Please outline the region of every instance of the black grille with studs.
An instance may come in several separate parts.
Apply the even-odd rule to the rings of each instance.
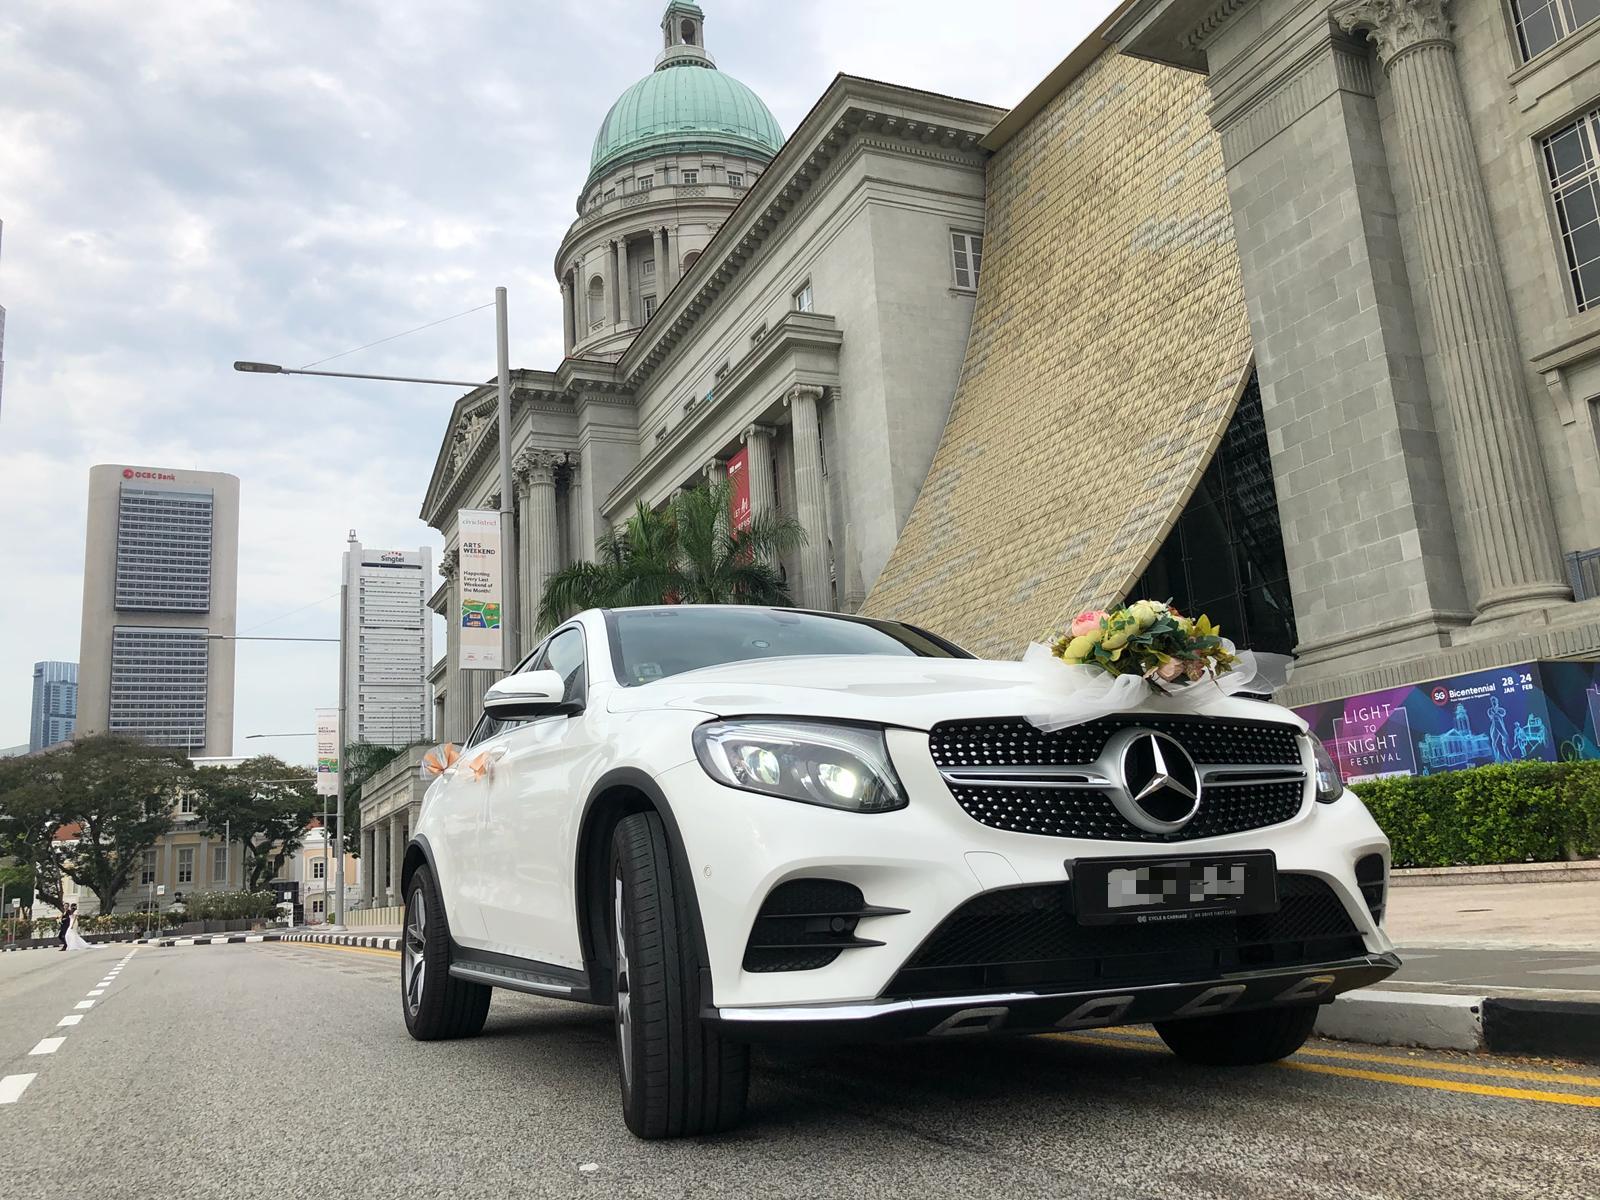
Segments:
[[[1114,733],[1134,727],[1168,734],[1180,743],[1198,765],[1301,766],[1298,732],[1292,725],[1235,718],[1139,715],[1107,717],[1047,733],[1019,718],[952,721],[936,725],[929,736],[934,763],[942,768],[997,766],[1004,767],[1088,765],[1097,759]]]

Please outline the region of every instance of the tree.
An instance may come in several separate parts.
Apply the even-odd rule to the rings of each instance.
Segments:
[[[344,791],[345,807],[345,849],[348,854],[360,857],[360,804],[365,785],[374,775],[413,748],[432,744],[423,740],[399,748],[368,742],[354,743],[346,746],[341,767],[341,783]]]
[[[39,897],[60,908],[59,874],[63,873],[95,893],[102,913],[113,912],[116,895],[124,888],[145,854],[171,827],[172,813],[191,770],[183,752],[113,735],[85,737],[42,754],[19,757],[5,775],[4,791],[0,797],[9,839],[27,848],[27,856],[36,868]]]
[[[796,519],[768,510],[756,514],[745,527],[735,530],[729,517],[731,487],[725,482],[679,494],[664,511],[654,511],[641,501],[625,526],[596,540],[596,561],[576,563],[551,577],[542,596],[538,621],[541,633],[550,630],[574,612],[587,608],[670,603],[789,605],[793,603],[777,563],[779,556],[806,543],[806,534]]]
[[[213,831],[227,829],[232,840],[240,843],[244,851],[244,891],[263,889],[299,847],[312,820],[321,810],[320,798],[316,796],[313,775],[307,768],[290,766],[274,756],[262,755],[232,767],[203,767],[195,772],[193,786],[198,796],[196,809]]]

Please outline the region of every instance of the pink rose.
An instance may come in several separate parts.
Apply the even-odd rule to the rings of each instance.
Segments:
[[[1165,682],[1175,682],[1186,674],[1186,668],[1184,663],[1177,659],[1171,659],[1157,667],[1156,675]]]
[[[1073,618],[1069,631],[1070,636],[1076,637],[1085,636],[1099,629],[1107,615],[1104,611],[1096,610],[1085,610]]]

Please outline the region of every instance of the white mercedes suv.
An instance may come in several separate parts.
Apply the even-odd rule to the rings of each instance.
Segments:
[[[1390,975],[1400,964],[1382,930],[1389,843],[1300,720],[1283,707],[1236,697],[1205,717],[1164,711],[1160,696],[1140,710],[1044,734],[1019,715],[1043,709],[1034,667],[975,659],[940,637],[901,623],[795,610],[713,605],[585,611],[562,626],[486,694],[483,715],[457,760],[432,783],[403,863],[402,1010],[412,1037],[435,1040],[479,1033],[495,986],[613,1008],[626,1124],[641,1137],[696,1135],[732,1127],[744,1113],[751,1040],[778,1038],[880,1039],[1058,1031],[1149,1021],[1177,1054],[1211,1064],[1261,1063],[1293,1053],[1310,1033],[1319,1003]]]

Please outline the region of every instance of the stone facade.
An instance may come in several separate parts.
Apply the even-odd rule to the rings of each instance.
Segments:
[[[1090,39],[985,140],[996,152],[988,167],[987,256],[959,390],[927,482],[864,611],[924,625],[983,655],[1009,657],[1079,607],[1120,597],[1144,569],[1191,493],[1224,430],[1243,386],[1251,351],[1218,141],[1205,117],[1207,91],[1194,76],[1120,57],[1099,37]]]
[[[1515,9],[1497,0],[1136,0],[1108,30],[1126,52],[1205,74],[1223,150],[1299,627],[1301,667],[1290,701],[1325,699],[1506,662],[1600,652],[1600,604],[1573,603],[1568,559],[1599,542],[1594,395],[1600,394],[1600,311],[1582,311],[1572,287],[1540,140],[1600,102],[1600,27],[1586,26],[1526,63],[1516,40]]]

